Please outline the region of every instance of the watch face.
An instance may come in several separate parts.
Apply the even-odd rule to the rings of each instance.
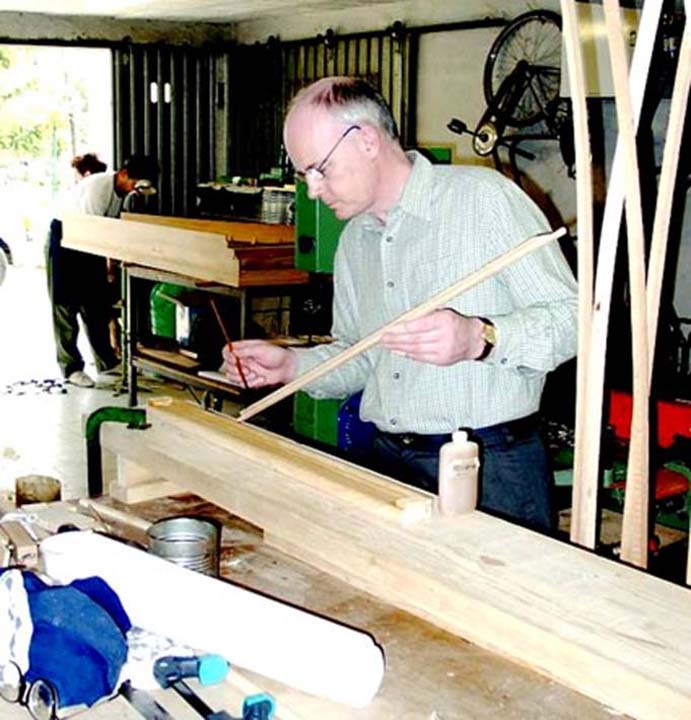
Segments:
[[[493,346],[496,344],[496,330],[495,326],[489,323],[483,323],[483,330],[482,335],[485,342]]]

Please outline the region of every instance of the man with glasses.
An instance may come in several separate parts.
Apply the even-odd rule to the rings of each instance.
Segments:
[[[310,197],[322,199],[340,219],[349,220],[340,237],[335,260],[332,344],[305,349],[283,349],[255,339],[232,344],[250,387],[284,384],[348,347],[527,238],[551,229],[541,212],[516,185],[494,170],[476,167],[434,166],[418,152],[405,152],[399,143],[395,121],[379,93],[366,83],[351,77],[323,78],[299,93],[290,107],[284,127],[284,143],[299,176],[305,177]],[[470,429],[483,447],[480,507],[546,531],[553,527],[550,478],[537,415],[546,373],[576,354],[577,285],[558,247],[550,246],[536,252],[450,302],[447,307],[396,327],[378,345],[305,388],[315,398],[342,398],[363,390],[360,417],[377,425],[371,463],[376,469],[413,485],[437,492],[438,450],[461,427]],[[225,349],[227,375],[231,382],[241,383],[234,359]]]

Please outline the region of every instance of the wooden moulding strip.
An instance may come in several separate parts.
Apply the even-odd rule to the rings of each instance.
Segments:
[[[621,559],[643,568],[647,567],[648,554],[649,456],[649,379],[646,304],[646,274],[640,179],[631,96],[627,73],[627,61],[620,10],[618,0],[605,0],[603,4],[614,87],[618,129],[625,148],[624,172],[625,204],[627,224],[627,237],[632,336],[633,382],[633,407],[626,480],[626,488],[622,528]]]
[[[199,412],[197,405],[174,401],[168,405],[160,406],[153,402],[147,409],[147,419],[153,423],[168,425],[172,422],[190,434],[204,439],[208,442],[219,442],[229,451],[251,460],[256,464],[257,470],[268,469],[310,485],[328,487],[329,491],[377,515],[406,524],[414,523],[431,516],[434,505],[434,496],[402,484],[355,465],[338,460],[326,454],[261,429],[240,423],[229,418],[208,412]]]
[[[122,213],[121,219],[129,221],[148,223],[163,226],[220,234],[226,237],[228,241],[251,245],[255,244],[284,245],[294,244],[295,232],[295,227],[291,225],[217,220],[131,213]]]
[[[165,270],[207,281],[213,281],[236,287],[239,283],[239,264],[233,250],[228,248],[223,235],[176,228],[166,228],[164,232],[158,225],[87,215],[66,215],[63,219],[63,245],[66,247],[112,258],[126,262]]]
[[[649,369],[651,379],[652,375],[662,282],[664,273],[667,244],[679,159],[679,150],[682,144],[691,79],[691,30],[687,21],[684,29],[671,102],[661,170],[658,187],[658,193],[651,244],[647,286],[647,310],[649,353]],[[691,3],[687,0],[686,5],[687,19],[691,10]]]
[[[589,353],[592,316],[593,278],[593,206],[592,163],[589,134],[584,63],[575,3],[570,0],[561,0],[565,50],[571,90],[574,121],[577,197],[577,248],[579,293],[578,316],[578,341],[577,382],[574,475],[572,495],[572,512],[571,541],[590,548],[595,548],[597,520],[597,475],[593,479],[582,472],[584,455],[593,451],[578,440],[583,436],[587,420],[587,382],[586,361]]]
[[[580,461],[580,470],[574,480],[588,488],[596,487],[599,481],[605,358],[615,264],[624,198],[624,157],[626,151],[621,137],[616,146],[600,235],[595,281],[594,300],[588,347],[584,349],[579,347],[579,364],[585,363],[587,390],[584,404],[582,432],[576,436],[576,456]],[[644,5],[630,71],[631,92],[636,128],[639,121],[645,88],[662,4],[661,0],[648,0]],[[587,533],[583,545],[589,546]],[[580,542],[579,537],[573,537],[574,542]]]
[[[652,382],[656,336],[659,314],[660,296],[665,265],[666,252],[679,159],[679,152],[682,142],[691,83],[691,24],[686,22],[684,29],[671,103],[662,164],[658,188],[658,195],[651,244],[647,286],[647,310],[649,357],[649,377]],[[689,545],[686,574],[686,583],[691,586],[691,541]],[[686,17],[689,18],[691,11],[691,2],[685,0]]]
[[[563,236],[566,231],[564,227],[553,232],[538,235],[528,239],[487,263],[486,265],[431,297],[427,300],[405,312],[395,319],[357,342],[342,352],[320,364],[246,408],[239,415],[239,420],[244,421],[282,400],[366,351],[378,343],[383,335],[397,324],[419,318],[442,307],[452,299],[496,274],[525,256]]]
[[[271,543],[353,585],[479,645],[521,663],[640,720],[691,717],[691,677],[688,672],[688,658],[691,654],[691,627],[687,621],[689,602],[688,590],[478,512],[455,518],[436,517],[407,528],[383,516],[373,523],[371,513],[324,486],[307,485],[287,474],[280,474],[228,449],[222,428],[207,425],[198,433],[172,415],[165,420],[162,409],[149,428],[118,444],[122,451],[190,491],[262,528]],[[128,430],[116,424],[104,425],[102,443],[108,448]]]

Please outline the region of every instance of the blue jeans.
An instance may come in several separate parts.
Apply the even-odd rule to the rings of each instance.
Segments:
[[[472,431],[471,438],[479,442],[481,454],[480,477],[480,509],[542,531],[553,531],[556,519],[552,495],[553,484],[537,416],[533,416]],[[437,494],[439,448],[451,439],[450,435],[389,434],[377,431],[373,443],[373,469],[417,487]]]

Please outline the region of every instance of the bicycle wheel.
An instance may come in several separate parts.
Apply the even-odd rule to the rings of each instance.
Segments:
[[[538,10],[527,12],[519,16],[503,29],[491,47],[484,69],[483,87],[488,106],[492,106],[500,87],[522,60],[529,74],[524,91],[513,106],[505,111],[497,110],[506,124],[515,127],[524,127],[535,123],[544,118],[548,107],[559,96],[561,57],[561,17],[554,12]]]

